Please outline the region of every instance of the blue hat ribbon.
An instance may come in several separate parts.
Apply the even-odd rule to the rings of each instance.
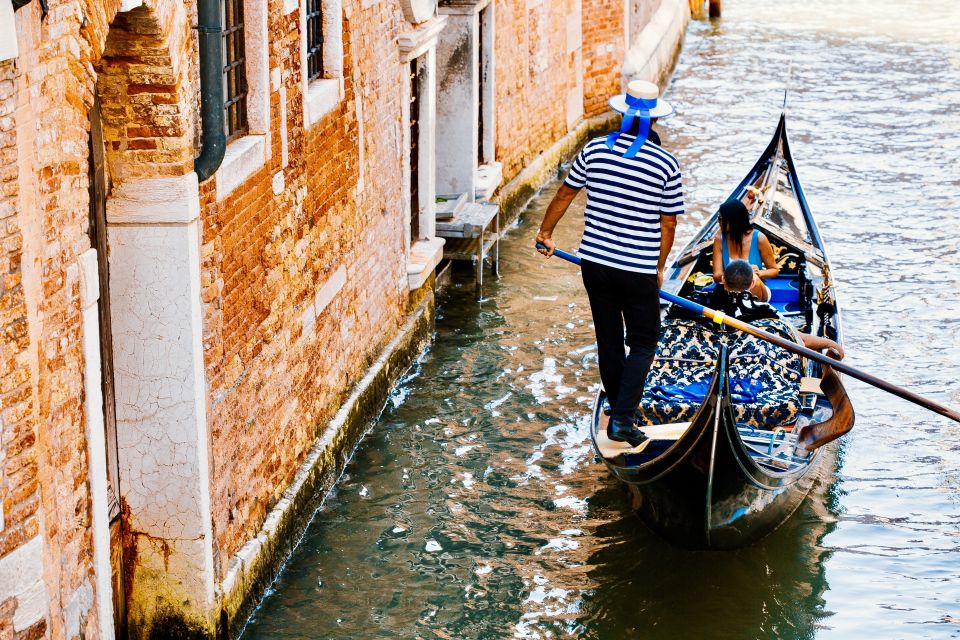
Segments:
[[[623,115],[621,129],[608,135],[606,145],[609,149],[613,149],[617,140],[621,135],[629,132],[636,117],[640,119],[640,125],[638,133],[635,139],[624,153],[623,158],[634,158],[647,139],[650,127],[650,109],[655,108],[657,104],[657,98],[651,99],[636,98],[626,94],[625,99],[628,109]]]

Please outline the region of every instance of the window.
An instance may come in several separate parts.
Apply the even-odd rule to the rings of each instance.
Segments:
[[[479,17],[477,26],[478,36],[479,50],[476,56],[477,68],[476,73],[478,80],[479,87],[478,98],[478,121],[477,123],[478,133],[477,160],[479,166],[485,162],[484,147],[485,134],[484,127],[485,96],[486,90],[485,59],[485,41],[484,34],[485,10]]]
[[[225,123],[227,139],[230,141],[247,134],[249,130],[247,118],[247,98],[248,90],[246,72],[245,34],[244,27],[243,0],[222,0],[224,71]]]
[[[323,27],[322,0],[307,0],[306,9],[306,39],[307,53],[308,81],[324,78],[323,49]]]
[[[420,140],[421,80],[419,70],[418,57],[409,62],[410,84],[410,109],[409,124],[410,146],[409,162],[410,170],[410,243],[415,242],[420,239],[420,216],[421,212],[419,183],[420,179]]]
[[[224,158],[216,175],[217,201],[223,200],[266,163],[270,149],[269,140],[271,107],[270,102],[270,87],[268,13],[268,3],[263,0],[219,0],[222,14],[223,26],[223,74],[225,130],[227,141]]]
[[[343,81],[342,0],[300,0],[300,11],[302,88],[304,104],[304,125],[308,128],[339,106],[343,96]]]

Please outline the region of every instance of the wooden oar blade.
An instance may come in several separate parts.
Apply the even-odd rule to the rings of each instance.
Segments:
[[[855,424],[855,413],[851,402],[838,376],[831,367],[825,366],[820,384],[820,388],[832,406],[833,414],[825,421],[803,426],[798,433],[798,443],[802,445],[809,451],[816,449],[836,439],[849,432]]]

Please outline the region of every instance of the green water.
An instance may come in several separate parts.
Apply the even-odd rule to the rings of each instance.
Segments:
[[[960,638],[960,426],[853,381],[848,384],[857,413],[857,427],[836,450],[823,481],[788,523],[758,545],[734,552],[679,551],[649,533],[630,511],[628,494],[593,457],[588,432],[590,406],[598,379],[589,311],[576,268],[555,259],[545,262],[529,247],[552,190],[547,188],[501,245],[501,279],[491,283],[481,304],[475,303],[469,272],[458,272],[440,299],[435,343],[400,385],[247,628],[244,638]],[[729,0],[722,21],[693,23],[669,95],[681,113],[662,125],[663,139],[684,164],[688,212],[680,225],[680,246],[750,167],[773,133],[779,112],[787,62],[792,61],[789,128],[800,175],[834,263],[850,362],[943,402],[960,405],[960,240],[960,15],[954,2],[777,3]],[[573,249],[578,241],[583,202],[578,202],[557,233],[560,246]]]

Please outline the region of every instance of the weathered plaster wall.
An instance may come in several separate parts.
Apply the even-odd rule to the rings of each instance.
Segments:
[[[632,43],[640,34],[645,27],[649,24],[654,14],[662,4],[663,0],[626,0],[627,5],[626,10],[626,17],[627,21],[626,28],[628,41]]]

